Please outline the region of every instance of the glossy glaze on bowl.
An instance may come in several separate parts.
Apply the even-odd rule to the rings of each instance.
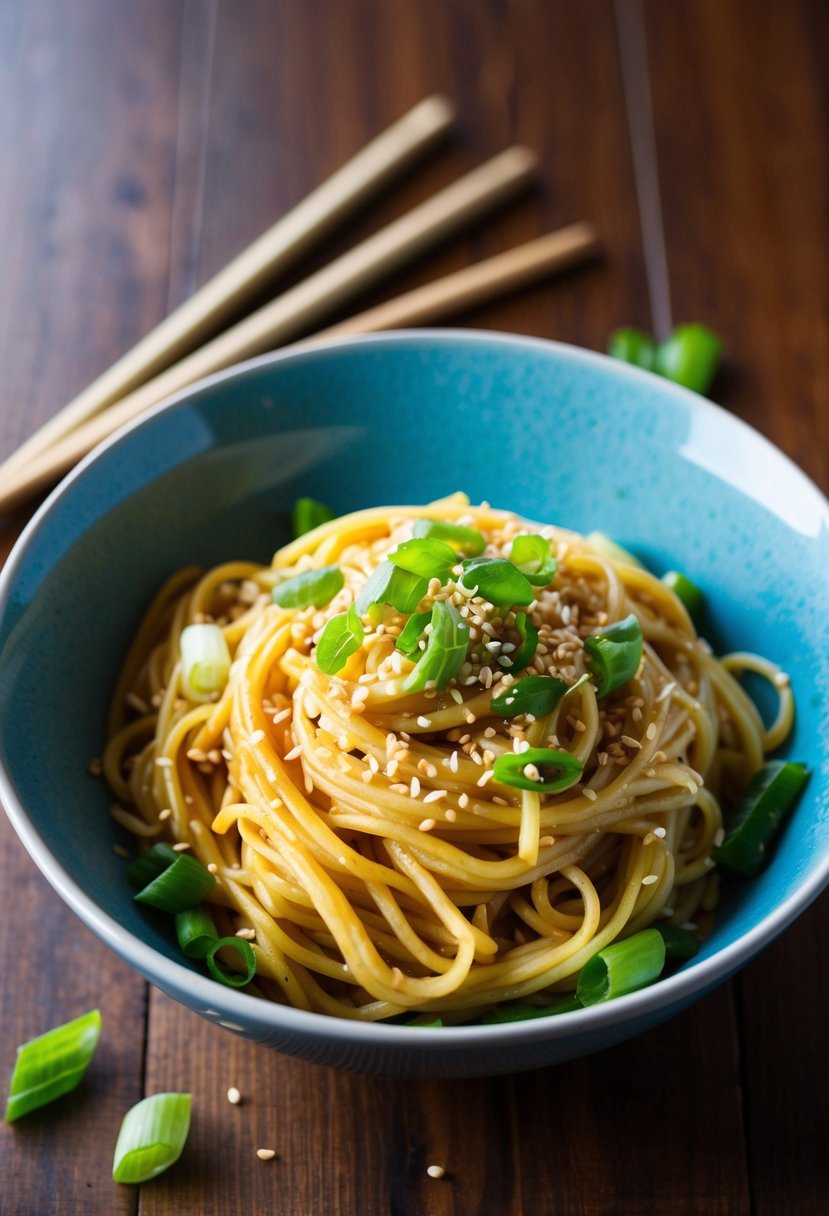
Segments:
[[[611,1044],[672,1015],[748,961],[814,898],[829,878],[829,505],[789,460],[748,427],[703,400],[654,377],[584,351],[539,341],[470,333],[423,332],[365,338],[260,359],[213,378],[158,409],[92,455],[49,499],[23,535],[0,580],[0,793],[20,838],[53,886],[95,932],[155,984],[207,1018],[291,1054],[342,1067],[425,1075],[483,1075],[549,1064]],[[705,589],[713,606],[712,637],[732,648],[760,650],[791,672],[798,699],[797,725],[787,751],[813,767],[813,778],[766,872],[751,884],[733,886],[715,933],[695,960],[660,984],[602,1007],[524,1024],[430,1030],[357,1024],[287,1009],[220,987],[179,956],[168,926],[135,906],[112,845],[120,835],[108,816],[109,793],[85,773],[89,758],[100,753],[106,704],[127,643],[154,588],[177,566],[239,557],[265,561],[288,536],[290,506],[301,493],[321,498],[339,512],[377,504],[427,501],[457,489],[528,516],[583,531],[602,528],[657,570],[678,566]]]

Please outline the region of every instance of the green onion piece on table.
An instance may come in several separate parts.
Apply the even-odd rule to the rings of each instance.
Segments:
[[[335,518],[334,514],[328,506],[312,498],[302,497],[296,501],[292,510],[292,521],[294,537],[297,538],[311,531],[322,524]]]
[[[634,613],[607,627],[601,632],[587,637],[584,641],[585,656],[588,667],[597,682],[597,697],[603,698],[628,682],[637,672],[641,661],[643,641],[640,623]]]
[[[179,858],[180,854],[167,843],[160,842],[149,847],[126,871],[128,881],[137,888],[144,888]]]
[[[601,531],[593,531],[584,538],[591,548],[602,556],[611,560],[644,568],[642,564],[631,552],[620,545],[608,535]]]
[[[427,589],[428,580],[398,567],[389,561],[384,561],[374,571],[367,581],[356,600],[357,613],[361,617],[370,612],[374,605],[387,604],[404,614],[408,615],[415,611]]]
[[[662,581],[681,601],[692,619],[696,619],[700,614],[704,606],[704,595],[700,588],[679,571],[668,571],[662,577]]]
[[[525,613],[517,613],[515,617],[515,628],[519,638],[519,646],[512,656],[511,671],[516,672],[524,670],[532,661],[535,656],[539,640],[539,631]]]
[[[273,587],[272,594],[273,602],[281,607],[290,608],[322,607],[328,604],[344,586],[344,577],[338,565],[331,565],[319,569],[307,570]]]
[[[766,763],[752,778],[729,826],[723,843],[712,851],[712,857],[717,863],[748,877],[756,877],[766,860],[768,848],[787,814],[794,806],[809,777],[809,771],[803,763],[774,760]]]
[[[568,684],[554,676],[533,675],[525,677],[509,687],[506,691],[491,700],[490,707],[493,712],[504,717],[514,717],[521,714],[530,714],[537,718],[546,716],[552,712],[570,688]]]
[[[175,915],[175,929],[178,943],[184,954],[190,958],[204,958],[219,936],[212,916],[206,907],[200,905],[180,912]]]
[[[646,370],[653,371],[656,363],[656,345],[651,337],[642,331],[632,327],[624,327],[613,332],[610,337],[608,347],[608,352],[611,356],[620,360],[640,367]]]
[[[557,559],[552,555],[550,541],[537,534],[521,534],[513,540],[510,552],[510,561],[526,578],[533,586],[546,587],[553,579],[558,567]]]
[[[427,580],[438,578],[442,584],[447,582],[453,567],[458,563],[458,554],[452,546],[439,539],[426,537],[412,539],[401,543],[389,556],[389,560],[397,567]]]
[[[562,792],[577,783],[583,773],[583,764],[578,758],[565,751],[543,748],[530,748],[521,753],[506,753],[496,758],[493,767],[494,779],[499,783],[523,790],[548,793]],[[530,774],[525,773],[528,766],[531,770]]]
[[[651,926],[662,936],[666,950],[666,959],[670,961],[686,961],[696,955],[699,950],[699,942],[692,932],[666,923]]]
[[[16,1060],[11,1079],[5,1114],[6,1121],[11,1122],[74,1089],[82,1079],[96,1048],[101,1032],[101,1016],[99,1010],[93,1010],[76,1019],[52,1029],[18,1047]]]
[[[250,943],[244,939],[234,936],[218,938],[208,950],[205,956],[206,965],[213,979],[229,987],[240,988],[251,982],[256,972],[256,958]],[[243,971],[231,971],[222,966],[217,956],[219,951],[226,948],[232,950],[238,955],[243,966]]]
[[[180,1093],[161,1093],[142,1099],[126,1113],[122,1122],[115,1149],[113,1165],[113,1179],[120,1183],[141,1183],[154,1178],[178,1160],[184,1147],[190,1127],[191,1095]]]
[[[589,959],[582,969],[577,986],[577,996],[582,1005],[589,1006],[611,1000],[642,988],[656,980],[663,970],[666,957],[666,944],[661,934],[655,929],[650,928],[605,947]]]
[[[365,636],[365,630],[360,619],[355,605],[351,605],[347,612],[336,615],[326,623],[315,651],[316,663],[320,670],[329,675],[337,674],[346,664],[348,660],[360,647]]]
[[[440,540],[445,542],[458,552],[473,556],[482,555],[486,544],[484,537],[477,531],[468,527],[443,521],[427,519],[419,519],[414,525],[413,532],[414,538],[421,538],[428,537]]]
[[[199,904],[216,883],[214,877],[196,858],[185,853],[178,853],[174,862],[134,896],[134,900],[172,914],[184,911]]]
[[[656,351],[655,370],[667,379],[703,395],[708,391],[716,373],[724,348],[723,343],[711,330],[699,324],[687,324],[676,327],[670,337],[659,345]]]
[[[408,657],[414,660],[420,657],[420,650],[418,644],[424,632],[426,625],[430,623],[432,618],[432,609],[422,612],[416,613],[409,618],[396,641],[396,648]]]
[[[427,645],[413,669],[402,684],[405,692],[421,691],[428,685],[438,688],[444,688],[460,669],[467,657],[469,636],[469,628],[453,605],[439,601],[433,605],[431,617],[431,629],[427,637]]]
[[[478,557],[463,562],[464,570],[459,582],[467,590],[472,591],[497,607],[511,607],[515,605],[528,605],[534,600],[534,591],[529,579],[514,566],[512,562],[501,558],[482,558]]]
[[[223,690],[228,680],[231,663],[230,653],[222,630],[216,623],[191,624],[183,629],[180,639],[180,648],[182,668],[182,677],[185,689],[195,700],[206,700],[214,694]]]

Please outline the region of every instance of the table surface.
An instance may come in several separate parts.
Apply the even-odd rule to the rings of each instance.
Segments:
[[[457,320],[458,324],[549,336],[602,350],[612,327],[630,322],[666,333],[676,321],[701,319],[726,337],[729,358],[713,396],[776,442],[822,486],[829,489],[829,238],[829,11],[817,0],[387,0],[2,0],[0,21],[0,455],[10,450],[234,254],[389,122],[436,89],[456,99],[462,122],[457,140],[307,261],[306,272],[514,139],[542,156],[541,189],[396,279],[391,294],[570,221],[590,217],[602,232],[602,262]],[[9,1074],[18,1042],[99,1004],[107,1032],[79,1093],[0,1133],[0,1211],[6,1216],[72,1213],[215,1214],[268,1211],[329,1216],[680,1213],[825,1216],[829,1206],[825,1120],[828,901],[824,898],[740,976],[673,1021],[629,1043],[554,1069],[486,1081],[406,1082],[341,1074],[268,1053],[204,1022],[148,986],[97,942],[51,892],[2,818],[0,833],[0,1077]],[[117,1187],[109,1178],[115,1132],[123,1112],[144,1093],[191,1090],[195,1114],[185,1155],[167,1175],[142,1187]],[[4,552],[24,519],[3,524]],[[445,1180],[426,1176],[430,1161],[446,1165]],[[245,1096],[236,1109],[225,1100],[230,1084]],[[274,1162],[257,1160],[260,1145],[277,1150]]]

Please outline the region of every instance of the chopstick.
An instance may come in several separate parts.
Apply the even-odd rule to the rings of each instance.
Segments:
[[[465,224],[497,206],[530,180],[537,162],[533,152],[514,146],[480,166],[215,338],[53,443],[27,462],[0,471],[0,511],[6,510],[54,482],[105,437],[155,404],[201,378],[262,351],[284,344],[315,326],[326,315]]]
[[[300,257],[313,244],[419,158],[450,130],[456,113],[447,99],[434,95],[421,102],[372,141],[236,257],[25,442],[0,467],[0,480],[14,468],[22,467],[68,433],[202,344],[272,279]]]

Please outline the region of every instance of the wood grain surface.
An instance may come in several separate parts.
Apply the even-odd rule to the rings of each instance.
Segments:
[[[829,313],[828,274],[829,14],[820,0],[581,0],[118,0],[1,0],[0,25],[0,456],[8,451],[368,139],[426,94],[441,90],[456,100],[462,120],[458,140],[295,269],[293,282],[514,140],[536,148],[544,166],[539,191],[397,277],[394,294],[575,219],[591,219],[603,235],[604,259],[457,323],[554,337],[602,350],[613,326],[701,319],[725,335],[730,355],[713,395],[779,444],[826,489],[829,485]],[[201,1020],[146,985],[98,943],[51,892],[4,821],[0,825],[0,1078],[9,1074],[18,1042],[98,1004],[106,1035],[77,1094],[0,1131],[0,1215],[95,1214],[226,1216],[240,1211],[333,1216],[629,1216],[684,1213],[825,1216],[829,1203],[825,1146],[827,1061],[823,1035],[829,992],[823,960],[829,913],[825,899],[737,979],[668,1024],[621,1046],[554,1069],[489,1081],[410,1082],[345,1075],[271,1054]],[[194,1094],[194,1121],[184,1156],[166,1175],[138,1189],[111,1183],[111,1157],[120,1116],[140,1095],[178,1087]],[[5,553],[21,519],[9,522],[0,541]],[[225,1098],[231,1084],[244,1094],[237,1108]],[[446,1167],[445,1179],[427,1177],[431,1162]],[[258,1147],[274,1148],[274,1161],[257,1160]],[[367,293],[361,308],[389,293]]]

